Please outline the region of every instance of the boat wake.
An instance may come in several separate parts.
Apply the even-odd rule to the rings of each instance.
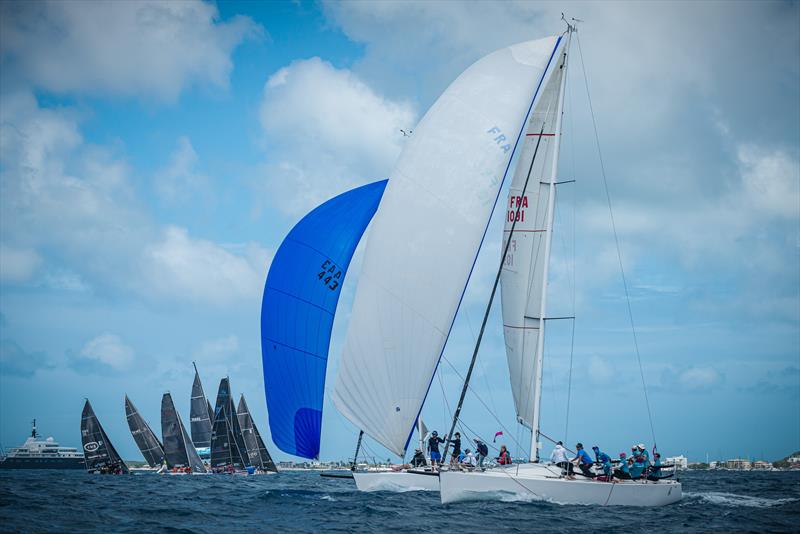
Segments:
[[[700,500],[706,503],[724,506],[739,507],[766,508],[781,506],[794,502],[800,501],[800,498],[784,498],[774,499],[721,492],[712,492],[698,493],[684,492],[685,497],[694,500]]]

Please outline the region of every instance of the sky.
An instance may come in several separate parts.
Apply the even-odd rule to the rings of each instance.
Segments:
[[[170,390],[187,422],[194,361],[212,398],[220,378],[229,374],[234,392],[244,394],[273,457],[293,461],[269,440],[260,351],[260,304],[270,260],[285,234],[307,212],[337,193],[389,176],[404,143],[400,129],[412,129],[447,86],[469,65],[497,48],[562,32],[562,4],[546,2],[163,2],[0,2],[0,443],[7,448],[23,442],[35,417],[41,433],[69,446],[80,446],[79,420],[84,398],[89,398],[112,441],[126,459],[141,459],[126,424],[123,401],[126,392],[153,427],[159,429],[160,395]],[[577,182],[560,189],[551,263],[549,314],[575,317],[574,347],[571,321],[551,321],[545,351],[542,432],[559,439],[595,444],[614,454],[642,441],[668,455],[684,454],[695,461],[742,456],[775,460],[800,449],[800,6],[794,2],[570,2],[568,16],[581,19],[567,84],[560,178]],[[446,433],[497,268],[502,224],[497,210],[422,413],[428,427]],[[516,424],[497,305],[491,314],[462,419],[469,434],[491,437],[500,430],[513,455],[527,456],[530,434]],[[352,457],[358,430],[325,401],[321,460]],[[653,421],[651,432],[590,114],[587,86],[597,127]],[[333,384],[360,267],[359,249],[344,285],[331,342],[326,389]],[[373,440],[366,439],[367,454],[397,460]]]

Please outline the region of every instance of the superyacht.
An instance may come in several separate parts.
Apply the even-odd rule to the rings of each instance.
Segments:
[[[75,447],[61,447],[52,437],[42,440],[37,433],[36,422],[34,418],[31,434],[21,447],[11,448],[6,456],[0,460],[0,469],[85,469],[84,456]]]

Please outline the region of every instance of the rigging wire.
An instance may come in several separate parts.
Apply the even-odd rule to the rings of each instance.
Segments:
[[[613,214],[612,204],[608,185],[601,151],[598,131],[589,90],[589,85],[582,53],[580,38],[576,33],[579,52],[586,90],[590,113],[591,115],[603,183],[609,210],[623,286],[626,298],[627,308],[635,351],[641,378],[654,448],[657,448],[657,446],[651,409],[648,396],[645,378],[638,344],[628,287],[627,281],[624,270],[620,245]]]
[[[568,441],[569,420],[571,403],[571,392],[573,368],[575,332],[577,312],[576,309],[576,288],[577,284],[576,273],[576,228],[577,224],[576,213],[576,208],[577,188],[573,188],[572,203],[572,285],[571,289],[572,307],[572,316],[570,352],[565,421],[564,442]],[[568,79],[565,83],[569,92],[569,109],[570,131],[571,135],[569,136],[570,142],[572,165],[572,178],[577,180],[577,170],[575,162],[575,151],[574,104],[572,86]]]
[[[517,439],[515,439],[509,430],[501,421],[496,414],[489,407],[476,391],[469,384],[468,388],[473,394],[478,401],[482,404],[487,411],[492,416],[503,431],[505,436],[507,432],[509,436],[515,443],[516,445],[520,450],[524,450],[524,448]],[[443,356],[442,360],[449,365],[456,375],[463,381],[465,379],[458,370],[447,358]],[[458,424],[463,424],[460,419]]]

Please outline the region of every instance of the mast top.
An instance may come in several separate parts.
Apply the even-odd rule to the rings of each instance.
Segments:
[[[573,18],[568,19],[562,11],[561,15],[562,15],[561,19],[567,26],[566,32],[568,33],[577,32],[577,23],[582,22],[584,20]]]

